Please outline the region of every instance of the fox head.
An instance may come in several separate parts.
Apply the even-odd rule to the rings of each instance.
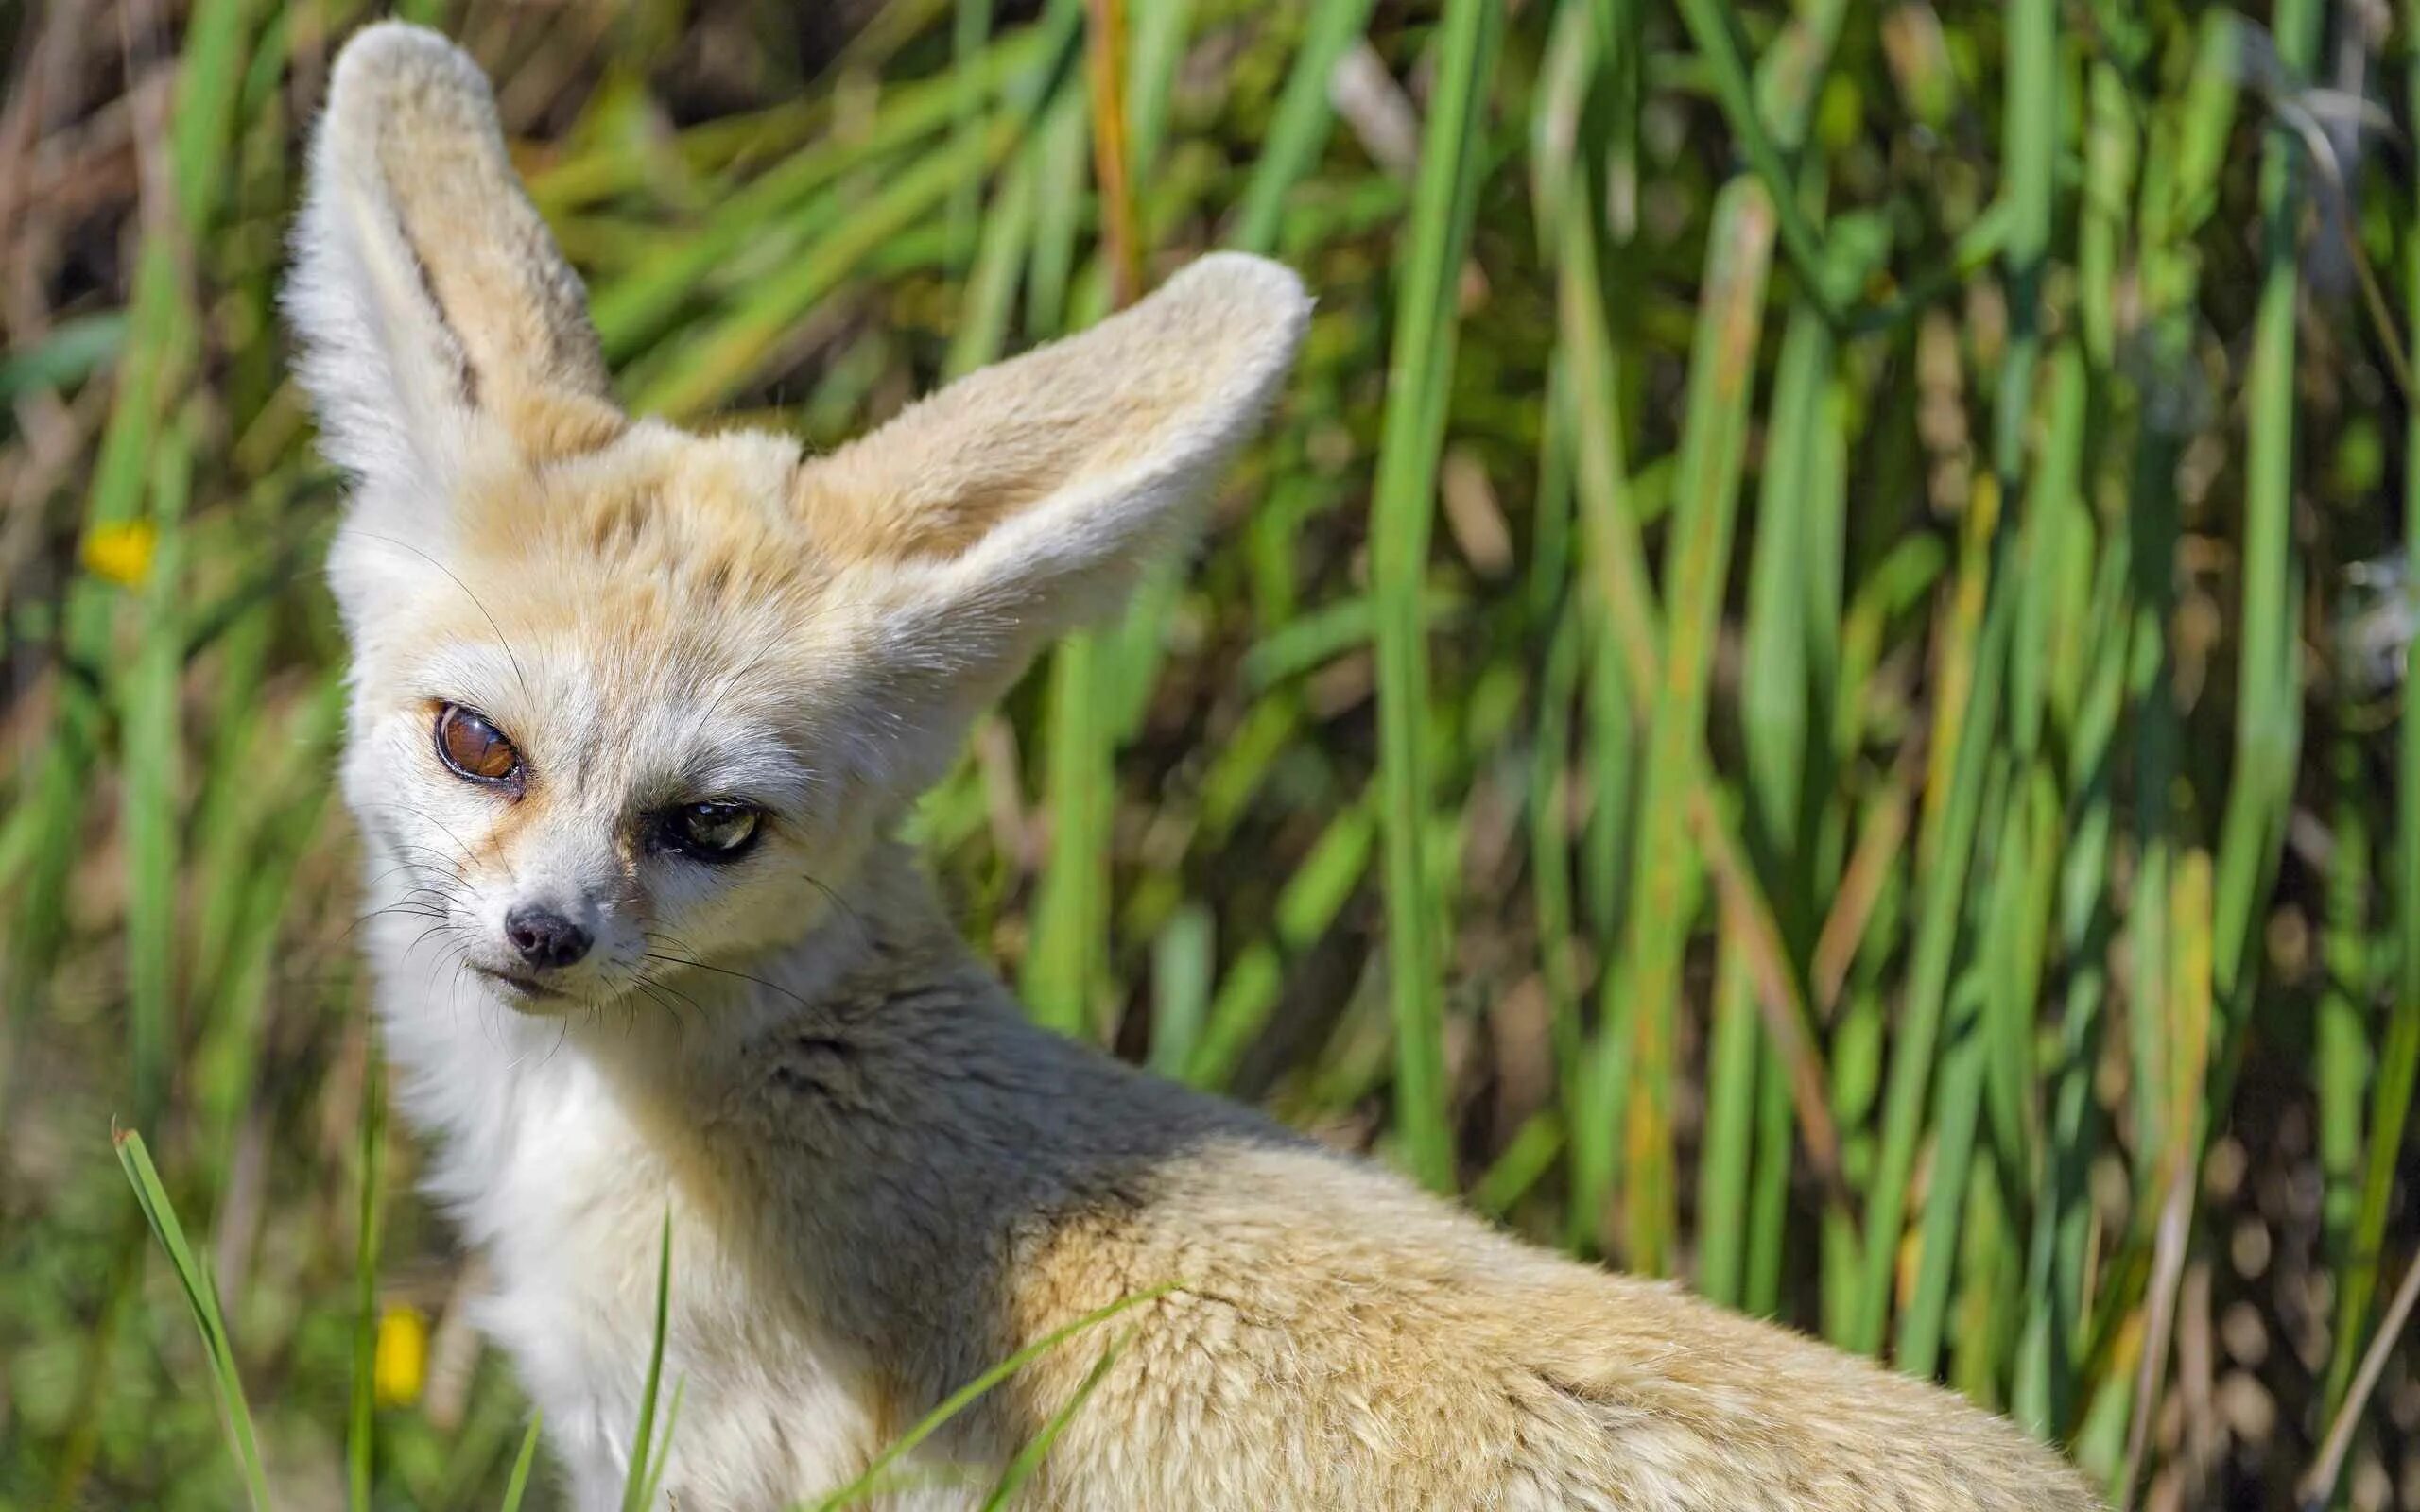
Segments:
[[[328,455],[353,482],[328,570],[354,655],[345,785],[390,898],[420,916],[510,1004],[538,1013],[620,997],[650,974],[649,960],[723,961],[799,939],[909,800],[942,771],[971,720],[1057,632],[1112,610],[1143,563],[1184,540],[1192,502],[1257,421],[1290,365],[1309,304],[1290,272],[1240,254],[1203,258],[1144,301],[1084,334],[965,378],[837,453],[813,458],[774,435],[687,433],[616,406],[579,286],[510,170],[485,78],[463,54],[431,32],[390,23],[363,30],[339,56],[314,146],[286,305]]]

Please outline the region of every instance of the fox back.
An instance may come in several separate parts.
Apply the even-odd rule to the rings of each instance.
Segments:
[[[1685,1297],[1527,1247],[1378,1169],[1037,1029],[963,947],[891,830],[981,712],[1059,631],[1110,613],[1139,572],[1189,538],[1194,503],[1274,398],[1310,309],[1293,274],[1250,256],[1206,257],[1093,331],[966,378],[829,456],[762,433],[690,434],[616,405],[579,285],[512,174],[476,67],[434,33],[382,24],[345,47],[317,134],[287,302],[328,455],[352,479],[328,571],[354,653],[343,786],[366,843],[371,962],[406,1108],[435,1145],[430,1181],[493,1278],[480,1320],[518,1365],[579,1507],[618,1506],[646,1374],[661,1234],[674,1235],[665,1377],[683,1384],[661,1505],[785,1508],[850,1482],[957,1390],[1009,1358],[1030,1361],[891,1464],[876,1495],[890,1506],[971,1506],[1048,1429],[1028,1503],[1051,1507],[2073,1510],[2094,1503],[2056,1456],[1945,1393]]]

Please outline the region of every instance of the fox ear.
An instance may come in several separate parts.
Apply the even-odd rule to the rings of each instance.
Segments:
[[[1191,506],[1259,421],[1288,370],[1311,305],[1293,272],[1258,257],[1224,252],[1196,261],[1147,300],[1080,335],[979,371],[925,399],[868,437],[802,467],[798,489],[812,534],[883,610],[881,643],[870,656],[893,684],[885,717],[908,713],[943,738],[1010,683],[1051,635],[1115,611],[1144,564],[1182,543],[1193,524]],[[946,708],[917,707],[940,696]]]
[[[285,306],[301,346],[300,377],[318,405],[326,455],[363,484],[363,493],[424,508],[475,459],[493,455],[539,460],[601,446],[622,428],[579,284],[523,192],[506,153],[488,84],[474,61],[444,39],[421,27],[388,22],[361,29],[339,54],[312,153]]]

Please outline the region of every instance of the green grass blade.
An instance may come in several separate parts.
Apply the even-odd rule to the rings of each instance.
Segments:
[[[2291,531],[2296,398],[2294,387],[2299,258],[2301,146],[2283,126],[2272,129],[2260,170],[2262,272],[2244,395],[2247,419],[2242,587],[2235,755],[2217,860],[2215,987],[2223,1022],[2221,1043],[2232,1047],[2249,1016],[2247,974],[2255,958],[2263,900],[2275,870],[2291,803],[2301,729],[2300,648],[2290,605],[2300,571]],[[2317,62],[2323,9],[2314,0],[2280,0],[2271,23],[2280,69],[2295,83],[2310,77]]]
[[[1898,1315],[1893,1355],[1898,1368],[1923,1377],[1935,1373],[1959,1255],[1958,1241],[1968,1192],[1968,1180],[1990,1045],[1982,1025],[1982,1007],[1989,987],[1979,974],[1968,974],[1953,992],[1940,1057],[1933,1112],[1933,1143],[1913,1280],[1906,1304]]]
[[[1559,339],[1571,381],[1569,428],[1586,576],[1579,596],[1589,623],[1589,769],[1595,792],[1582,870],[1586,920],[1600,937],[1613,937],[1625,909],[1624,882],[1635,747],[1633,680],[1661,662],[1662,631],[1623,452],[1616,360],[1599,267],[1597,233],[1584,205],[1567,207],[1559,237],[1557,308]],[[1610,965],[1601,972],[1599,1022],[1591,1055],[1568,1076],[1573,1189],[1566,1228],[1574,1248],[1596,1249],[1614,1184],[1625,1095],[1629,998],[1620,970]]]
[[[357,1238],[355,1260],[355,1309],[351,1409],[346,1447],[349,1512],[370,1512],[376,1443],[374,1379],[377,1326],[377,1278],[381,1251],[382,1177],[385,1111],[383,1062],[373,1047],[363,1069],[358,1159]]]
[[[667,1329],[672,1249],[672,1217],[668,1207],[662,1221],[658,1271],[648,1360],[645,1373],[621,1504],[623,1512],[644,1512],[651,1505],[653,1483],[660,1473],[662,1456],[668,1444],[659,1446],[654,1429]]]
[[[1244,192],[1228,240],[1237,249],[1266,253],[1273,250],[1289,190],[1310,172],[1327,141],[1331,127],[1330,81],[1338,62],[1367,26],[1375,0],[1324,0],[1310,8],[1309,28],[1292,61],[1252,177]]]
[[[1276,1005],[1283,986],[1283,960],[1274,944],[1260,940],[1239,952],[1219,983],[1208,1008],[1207,1022],[1200,1041],[1187,1062],[1184,1080],[1197,1087],[1215,1090],[1225,1087]]]
[[[668,1463],[670,1443],[676,1431],[685,1392],[685,1376],[676,1379],[665,1414],[663,1429],[646,1457],[648,1466],[640,1503],[644,1507],[651,1508],[656,1505],[662,1481]]]
[[[1704,290],[1691,355],[1672,527],[1666,551],[1668,607],[1666,651],[1652,703],[1633,890],[1635,902],[1622,950],[1632,1001],[1631,1091],[1624,1134],[1624,1238],[1628,1266],[1652,1276],[1667,1270],[1677,1226],[1673,1102],[1681,968],[1701,887],[1701,859],[1686,834],[1685,789],[1697,780],[1718,626],[1723,605],[1773,226],[1770,200],[1757,183],[1742,180],[1727,184],[1717,196]]]
[[[2098,1136],[2093,1083],[2106,1021],[2107,939],[2115,922],[2105,870],[2116,822],[2112,772],[2120,708],[2127,690],[2135,627],[2123,607],[2134,577],[2126,528],[2112,526],[2090,621],[2103,627],[2071,744],[2076,813],[2066,854],[2060,860],[2059,950],[2070,971],[2055,1057],[2048,1066],[2048,1109],[2026,1281],[2025,1315],[2011,1396],[2013,1416],[2037,1436],[2056,1439],[2075,1421],[2079,1390],[2077,1360],[2082,1324],[2089,1305],[2094,1216],[2088,1178]]]
[[[1210,1002],[1201,1041],[1187,1061],[1184,1079],[1206,1088],[1223,1087],[1278,1002],[1286,954],[1302,953],[1325,935],[1365,877],[1377,836],[1371,804],[1355,801],[1333,818],[1279,892],[1274,912],[1276,939],[1257,941],[1238,954]]]
[[[112,310],[91,314],[61,321],[35,344],[0,352],[0,403],[11,402],[21,395],[42,389],[71,390],[117,361],[129,335],[126,312]]]
[[[139,1131],[119,1128],[112,1133],[117,1155],[147,1222],[170,1261],[212,1362],[214,1389],[222,1420],[253,1512],[268,1512],[269,1501],[253,1423],[214,1284],[191,1249]]]
[[[1930,881],[1923,891],[1909,974],[1908,999],[1893,1043],[1879,1152],[1866,1215],[1863,1274],[1847,1343],[1865,1353],[1878,1350],[1887,1329],[1897,1249],[1952,970],[1988,768],[2015,594],[2005,588],[1990,593],[1975,649],[1972,679],[1951,747],[1948,787],[1941,807],[1937,839],[1925,849],[1931,854]],[[1998,526],[1990,580],[2006,583],[2011,534],[2004,524]]]
[[[2325,978],[2313,1014],[2319,1159],[2322,1187],[2321,1236],[2331,1273],[2349,1281],[2360,1261],[2353,1249],[2359,1203],[2365,1092],[2371,1068],[2365,1023],[2376,994],[2373,939],[2369,916],[2372,850],[2365,812],[2371,797],[2361,773],[2361,754],[2350,741],[2340,737],[2330,755],[2336,790],[2323,948]],[[2331,1374],[2357,1349],[2339,1346]],[[2358,1324],[2338,1337],[2346,1343],[2358,1336]]]
[[[1168,129],[1170,109],[1177,77],[1192,32],[1196,0],[1157,0],[1131,7],[1125,100],[1130,158],[1136,183],[1149,185],[1150,175],[1159,163]]]
[[[1748,1217],[1750,1165],[1755,1122],[1759,1036],[1751,988],[1741,951],[1726,933],[1719,938],[1712,1033],[1707,1055],[1706,1125],[1699,1171],[1696,1289],[1709,1298],[1734,1308],[1740,1303]]]
[[[1206,904],[1192,901],[1181,905],[1163,927],[1152,947],[1152,1006],[1150,1066],[1156,1074],[1180,1080],[1201,1040],[1209,1007],[1216,967],[1216,916]]]
[[[2136,1366],[2123,1467],[2116,1483],[2121,1505],[2129,1505],[2148,1466],[2151,1431],[2158,1412],[2175,1322],[2176,1299],[2185,1268],[2201,1168],[2199,1156],[2187,1153],[2209,1111],[2206,1097],[2218,1015],[2215,993],[2217,940],[2213,925],[2214,868],[2208,852],[2194,849],[2178,857],[2169,933],[2175,954],[2169,973],[2175,995],[2169,1009],[2171,1104],[2164,1112],[2169,1125],[2152,1263],[2143,1302],[2144,1336]]]
[[[957,0],[953,9],[952,54],[956,75],[950,99],[953,134],[962,145],[978,132],[982,94],[973,78],[973,63],[985,51],[992,25],[992,7],[987,0]],[[952,270],[961,269],[976,245],[977,225],[981,200],[981,176],[970,172],[952,195],[948,211]]]
[[[2084,349],[2095,368],[2105,369],[2112,365],[2118,349],[2116,294],[2120,285],[2119,258],[2128,231],[2126,211],[2137,151],[2137,138],[2124,76],[2111,61],[2096,60],[2088,70],[2085,182],[2080,200],[2077,262],[2080,326]]]
[[[1746,745],[1751,845],[1765,861],[1787,932],[1802,955],[1811,948],[1814,877],[1791,875],[1812,861],[1806,826],[1822,773],[1809,768],[1811,727],[1825,702],[1815,673],[1820,570],[1809,572],[1835,550],[1823,541],[1836,516],[1828,505],[1841,490],[1826,461],[1827,399],[1835,349],[1828,332],[1810,310],[1794,312],[1782,341],[1772,398],[1749,568],[1740,710]]]
[[[984,1512],[1000,1512],[1013,1504],[1016,1496],[1038,1470],[1052,1447],[1115,1366],[1127,1336],[1123,1334],[1110,1342],[1066,1402],[1058,1409],[1030,1441],[1021,1447],[992,1488],[983,1504]]]
[[[1438,85],[1426,125],[1407,268],[1397,306],[1381,451],[1372,510],[1373,592],[1378,613],[1379,770],[1385,847],[1389,980],[1397,1044],[1396,1124],[1412,1175],[1434,1190],[1450,1190],[1456,1181],[1443,1060],[1439,932],[1445,921],[1426,849],[1432,797],[1428,787],[1426,651],[1420,602],[1425,588],[1433,491],[1453,372],[1457,323],[1454,302],[1476,202],[1486,100],[1500,19],[1491,0],[1448,0],[1440,45]]]
[[[1541,1111],[1525,1122],[1491,1166],[1471,1188],[1466,1198],[1475,1211],[1500,1220],[1531,1191],[1562,1152],[1565,1137],[1562,1121],[1550,1111]]]
[[[500,1507],[500,1512],[520,1512],[540,1442],[544,1416],[541,1410],[532,1414],[513,1463]]]
[[[1013,160],[994,198],[962,299],[961,311],[942,369],[945,378],[956,379],[994,360],[1005,348],[1019,275],[1030,252],[1041,168],[1038,142],[1028,142]]]
[[[182,223],[197,233],[211,223],[216,209],[215,198],[229,183],[225,159],[233,133],[247,36],[256,13],[265,9],[259,0],[207,0],[194,6],[188,18],[177,78],[177,95],[168,147]]]
[[[1770,1037],[1760,1037],[1757,1104],[1756,1146],[1753,1159],[1747,1249],[1740,1305],[1749,1314],[1765,1317],[1779,1316],[1787,1261],[1790,1254],[1789,1206],[1792,1181],[1796,1127],[1790,1067]],[[1846,1221],[1847,1212],[1826,1211],[1824,1222]]]
[[[1063,333],[1071,320],[1069,292],[1075,270],[1090,125],[1082,92],[1071,84],[1045,105],[1037,127],[1035,147],[1042,166],[1027,291],[1026,324],[1030,335],[1041,338]]]
[[[153,461],[147,576],[143,584],[142,641],[123,691],[121,823],[126,839],[127,894],[127,987],[134,1116],[140,1124],[156,1121],[166,1103],[176,1046],[177,902],[180,833],[179,796],[182,745],[179,701],[183,658],[181,597],[184,590],[182,524],[194,469],[193,419],[182,415],[164,427]]]
[[[1719,0],[1680,0],[1678,8],[1697,52],[1705,64],[1728,126],[1776,214],[1782,248],[1801,279],[1803,295],[1834,325],[1841,322],[1847,305],[1841,286],[1847,267],[1825,249],[1820,232],[1797,198],[1796,185],[1765,122],[1735,28],[1737,23],[1733,9]],[[1803,97],[1812,98],[1817,78],[1807,79]]]
[[[1132,1295],[1082,1315],[1036,1339],[953,1392],[911,1428],[878,1453],[860,1475],[812,1503],[813,1512],[835,1512],[868,1496],[884,1485],[891,1468],[986,1393],[1062,1344],[1137,1306],[1157,1299],[1177,1289],[1180,1283],[1169,1283]]]
[[[1098,635],[1083,631],[1065,638],[1052,656],[1049,669],[1046,790],[1052,819],[1049,855],[1041,878],[1032,916],[1032,935],[1019,988],[1033,1019],[1063,1034],[1084,1037],[1101,1028],[1096,1011],[1107,986],[1110,870],[1109,836],[1115,784],[1113,742],[1104,727],[1106,670]]]
[[[1572,792],[1571,728],[1573,706],[1581,691],[1583,618],[1578,608],[1558,617],[1548,648],[1540,695],[1528,802],[1532,904],[1538,922],[1541,980],[1548,998],[1549,1030],[1565,1117],[1579,1105],[1579,1075],[1585,1063],[1586,1042],[1580,998],[1569,835]]]
[[[2420,1074],[2420,680],[2407,677],[2402,690],[2392,902],[2394,938],[2398,948],[2390,1017],[2377,1051],[2360,1193],[2347,1248],[2348,1263],[2341,1279],[2325,1400],[2331,1414],[2345,1400],[2376,1294],[2379,1258],[2393,1210],[2396,1170]],[[2410,561],[2420,561],[2420,469],[2409,469],[2406,477],[2405,551]],[[2407,226],[2406,282],[2408,317],[2420,331],[2420,235]],[[2413,56],[2407,83],[2411,99],[2420,103],[2420,55]],[[2420,0],[2407,0],[2403,12],[2407,27],[2420,26]],[[2410,437],[2420,440],[2420,406],[2407,413]]]

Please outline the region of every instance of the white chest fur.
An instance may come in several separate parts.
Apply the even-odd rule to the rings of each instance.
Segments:
[[[683,1402],[659,1504],[682,1507],[777,1508],[850,1480],[888,1432],[867,1404],[871,1395],[815,1333],[811,1306],[769,1305],[717,1239],[714,1217],[683,1204],[659,1149],[651,1148],[610,1076],[562,1025],[515,1014],[472,984],[432,977],[404,954],[409,932],[377,945],[381,1005],[404,1112],[434,1145],[426,1186],[484,1260],[490,1282],[475,1319],[510,1356],[566,1474],[572,1504],[581,1509],[619,1507],[631,1455],[650,1343],[664,1224],[670,1214],[674,1239],[659,1426],[677,1384]]]

